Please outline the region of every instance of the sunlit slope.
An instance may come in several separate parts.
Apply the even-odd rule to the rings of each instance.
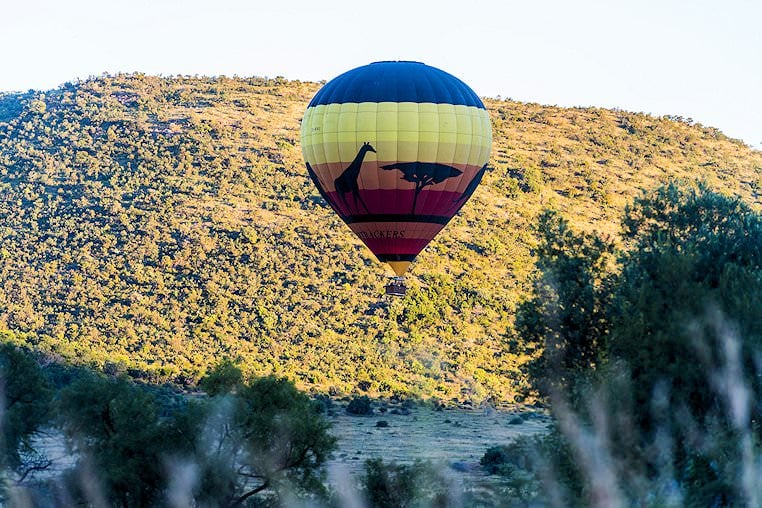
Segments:
[[[288,375],[305,388],[334,392],[406,393],[445,399],[510,401],[525,383],[518,369],[526,359],[508,353],[514,306],[521,298],[532,269],[532,222],[543,207],[562,209],[575,226],[616,234],[621,209],[635,194],[671,177],[700,178],[757,206],[762,178],[762,155],[712,129],[685,121],[603,109],[570,109],[485,99],[493,122],[494,142],[490,169],[471,201],[415,262],[410,273],[408,298],[389,301],[381,296],[387,272],[324,204],[305,174],[298,145],[300,117],[319,84],[255,78],[167,78],[127,75],[97,78],[48,91],[0,95],[0,327],[54,355],[158,381],[193,383],[209,366],[224,357],[239,359],[254,373]]]

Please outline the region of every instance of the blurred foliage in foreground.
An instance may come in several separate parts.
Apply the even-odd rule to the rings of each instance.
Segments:
[[[162,506],[288,506],[288,499],[328,500],[329,494],[322,467],[336,446],[336,438],[329,433],[330,425],[315,402],[284,378],[266,377],[238,382],[212,396],[187,397],[156,386],[135,383],[122,376],[105,376],[69,366],[49,364],[42,368],[30,353],[7,345],[0,348],[0,380],[5,387],[0,414],[4,437],[0,445],[0,502],[5,506],[102,506],[139,507]],[[211,374],[229,370],[229,365],[223,364]]]
[[[508,353],[505,342],[515,339],[513,317],[533,271],[534,225],[545,206],[562,211],[573,227],[615,235],[624,204],[668,178],[700,178],[718,190],[738,196],[756,208],[762,180],[762,154],[692,120],[594,108],[568,109],[487,98],[495,139],[488,173],[471,201],[414,264],[408,297],[388,302],[382,298],[383,268],[329,209],[308,180],[298,146],[300,117],[319,84],[260,78],[153,77],[137,74],[98,77],[44,92],[0,94],[0,327],[14,343],[28,346],[59,359],[138,379],[192,386],[222,357],[238,362],[248,374],[286,376],[302,388],[327,393],[402,394],[444,400],[514,402],[529,384],[522,368],[531,357],[520,347]]]
[[[232,362],[222,361],[200,383],[214,389],[214,393],[189,395],[146,383],[137,383],[122,375],[108,376],[67,365],[47,363],[45,358],[7,344],[0,349],[0,385],[6,386],[5,397],[0,397],[0,425],[5,432],[0,447],[0,505],[13,507],[46,506],[191,507],[313,507],[490,506],[503,495],[498,482],[483,482],[477,464],[458,463],[458,469],[410,456],[410,463],[385,462],[377,457],[366,460],[364,470],[356,475],[342,468],[328,470],[327,460],[338,445],[325,412],[330,415],[331,399],[310,397],[284,378],[266,377],[248,380]],[[505,503],[513,503],[514,497],[505,497]],[[464,476],[467,469],[476,475]]]
[[[740,200],[711,191],[704,184],[693,187],[671,183],[638,198],[627,210],[623,223],[623,247],[616,250],[596,235],[574,232],[560,215],[548,211],[540,223],[541,247],[535,293],[520,306],[516,328],[528,345],[541,351],[529,366],[537,390],[549,400],[558,426],[548,437],[539,439],[535,449],[524,440],[492,451],[483,459],[495,472],[533,487],[537,496],[554,494],[568,506],[759,506],[762,501],[761,432],[762,402],[762,216]]]

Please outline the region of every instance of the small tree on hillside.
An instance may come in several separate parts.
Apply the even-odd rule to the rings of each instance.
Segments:
[[[225,359],[208,372],[201,380],[199,384],[200,388],[211,396],[221,395],[232,392],[242,385],[243,379],[243,374],[241,368],[229,359]]]

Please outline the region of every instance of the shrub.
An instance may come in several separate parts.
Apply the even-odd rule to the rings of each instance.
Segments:
[[[129,507],[152,505],[160,499],[164,482],[164,471],[162,460],[174,443],[169,426],[159,418],[159,409],[155,395],[122,377],[116,379],[86,374],[61,391],[58,400],[58,406],[66,434],[76,445],[76,450],[83,459],[79,463],[81,474],[87,475],[89,467],[97,471],[97,480],[110,504]],[[75,480],[69,486],[73,495],[86,500],[89,493]]]
[[[450,496],[449,487],[446,480],[429,462],[417,461],[411,465],[400,465],[393,463],[385,464],[381,458],[366,460],[364,475],[361,479],[361,485],[365,496],[370,506],[377,508],[395,508],[413,506],[448,506],[448,500]]]
[[[370,398],[367,396],[362,396],[358,397],[354,397],[347,406],[346,410],[348,414],[355,415],[368,415],[372,414],[372,408]]]
[[[480,461],[481,466],[490,474],[499,474],[503,466],[510,463],[510,457],[508,447],[503,445],[490,447]]]
[[[211,396],[232,392],[241,385],[243,378],[242,370],[234,363],[230,359],[225,359],[218,364],[201,379],[199,383],[200,388]]]
[[[507,464],[518,468],[527,470],[532,469],[533,463],[533,457],[538,454],[539,447],[542,443],[541,438],[532,436],[520,436],[509,443],[505,445],[498,445],[488,448],[484,455],[480,460],[480,464],[488,474],[500,474],[504,472]]]

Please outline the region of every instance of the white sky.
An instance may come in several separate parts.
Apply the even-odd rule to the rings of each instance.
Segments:
[[[464,80],[480,95],[564,106],[599,106],[660,115],[671,114],[690,117],[762,150],[762,0],[459,0],[377,0],[373,2],[349,0],[0,0],[0,91],[55,88],[62,83],[103,73],[130,72],[170,75],[178,74],[264,76],[317,81],[331,78],[351,68],[378,60],[417,60],[441,68]]]

